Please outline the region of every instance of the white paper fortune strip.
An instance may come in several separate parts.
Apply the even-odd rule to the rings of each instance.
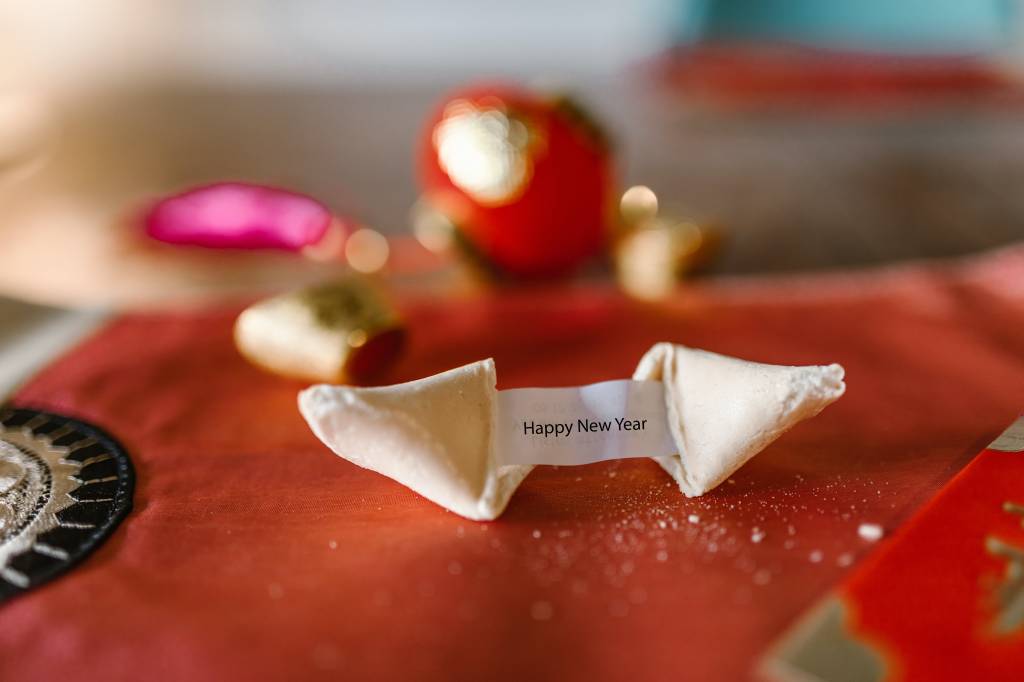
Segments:
[[[354,463],[390,477],[453,512],[474,520],[492,520],[501,514],[515,490],[535,464],[571,465],[627,457],[653,456],[675,479],[686,496],[698,496],[714,487],[796,422],[816,414],[844,392],[840,365],[793,367],[758,364],[670,344],[657,344],[643,357],[632,380],[613,381],[573,388],[496,390],[495,364],[489,359],[405,384],[374,388],[316,385],[299,394],[299,408],[316,435],[337,454]]]
[[[619,380],[567,388],[527,388],[498,391],[497,460],[509,464],[579,465],[606,460],[636,457],[672,457],[676,450],[668,424],[663,386],[660,381]]]

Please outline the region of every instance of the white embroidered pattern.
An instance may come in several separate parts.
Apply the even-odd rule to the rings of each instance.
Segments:
[[[65,458],[69,453],[83,446],[89,438],[61,447],[53,446],[53,441],[68,433],[64,428],[47,435],[34,435],[33,430],[41,425],[34,420],[20,427],[0,429],[0,579],[21,588],[27,587],[30,581],[27,576],[8,565],[11,557],[29,551],[62,559],[68,558],[65,550],[35,541],[39,535],[65,524],[58,519],[57,513],[77,502],[69,495],[84,483],[75,476],[86,463]],[[38,419],[45,421],[46,417],[41,415]]]

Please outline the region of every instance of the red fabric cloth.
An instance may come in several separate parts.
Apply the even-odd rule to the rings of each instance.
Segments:
[[[674,47],[653,61],[654,70],[685,95],[711,97],[720,104],[743,105],[795,105],[824,107],[861,108],[913,106],[952,100],[1014,105],[1021,101],[1019,85],[992,61],[983,56],[920,56],[859,53],[780,44],[726,44]]]
[[[568,385],[628,376],[650,343],[669,340],[762,361],[791,364],[840,362],[847,368],[848,394],[816,419],[800,425],[738,472],[733,481],[698,499],[684,499],[664,472],[649,460],[627,460],[575,468],[539,468],[526,480],[499,521],[476,524],[447,512],[392,481],[333,456],[314,438],[295,409],[298,384],[263,374],[240,359],[230,341],[234,309],[121,317],[41,373],[18,393],[14,402],[81,416],[110,431],[128,447],[139,473],[134,512],[98,552],[73,572],[0,608],[0,679],[172,680],[425,679],[735,680],[749,676],[763,647],[872,548],[856,536],[861,521],[893,528],[1006,425],[1024,405],[1024,250],[1010,250],[953,267],[907,267],[859,274],[720,281],[691,286],[664,307],[634,303],[601,286],[508,291],[477,299],[431,300],[410,295],[403,299],[413,335],[410,351],[386,382],[416,378],[490,355],[497,361],[499,387]]]

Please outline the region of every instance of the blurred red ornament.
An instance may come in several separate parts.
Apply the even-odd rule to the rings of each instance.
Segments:
[[[453,94],[429,120],[421,143],[420,172],[426,201],[432,209],[443,214],[457,230],[458,241],[501,273],[520,277],[540,277],[567,274],[606,248],[611,232],[614,207],[611,155],[603,133],[579,108],[567,99],[545,97],[522,89],[495,86],[469,89]]]

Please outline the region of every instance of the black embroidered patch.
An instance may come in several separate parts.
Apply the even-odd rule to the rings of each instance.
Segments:
[[[0,602],[56,577],[87,556],[109,536],[131,509],[134,475],[128,455],[116,441],[96,427],[65,416],[28,409],[0,407]]]

